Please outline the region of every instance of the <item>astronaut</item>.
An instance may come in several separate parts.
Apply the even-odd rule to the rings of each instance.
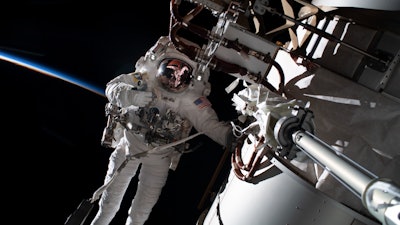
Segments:
[[[126,225],[143,225],[148,218],[161,193],[162,189],[166,182],[169,170],[175,170],[185,146],[185,140],[195,135],[190,135],[191,129],[195,128],[197,134],[204,134],[222,146],[228,147],[232,137],[232,127],[227,123],[219,120],[206,97],[209,93],[208,70],[201,72],[197,67],[196,63],[175,49],[168,37],[162,36],[153,47],[148,50],[136,63],[134,72],[117,76],[106,85],[106,95],[110,104],[117,106],[122,115],[114,129],[111,147],[115,148],[110,157],[105,182],[109,181],[115,172],[126,159],[130,157],[125,166],[102,194],[99,200],[99,208],[96,215],[90,225],[105,225],[110,223],[119,209],[121,202],[131,180],[135,175],[141,165],[137,190],[129,210]]]

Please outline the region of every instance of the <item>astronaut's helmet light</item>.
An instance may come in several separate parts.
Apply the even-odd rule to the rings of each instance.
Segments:
[[[182,92],[186,90],[190,85],[193,78],[193,68],[186,62],[180,59],[174,58],[166,58],[161,61],[158,67],[157,72],[156,78],[162,87],[168,91],[176,93]]]

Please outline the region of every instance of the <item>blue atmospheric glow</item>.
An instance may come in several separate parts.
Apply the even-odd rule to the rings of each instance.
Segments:
[[[78,79],[74,77],[58,71],[46,66],[41,65],[14,55],[0,51],[0,60],[2,60],[7,61],[26,68],[30,69],[49,76],[60,79],[88,90],[94,93],[104,97],[104,89],[95,86],[91,84]]]

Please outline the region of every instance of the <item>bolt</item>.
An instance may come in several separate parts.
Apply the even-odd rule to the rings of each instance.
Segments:
[[[303,136],[300,134],[299,133],[296,137],[296,141],[300,141],[300,140]]]

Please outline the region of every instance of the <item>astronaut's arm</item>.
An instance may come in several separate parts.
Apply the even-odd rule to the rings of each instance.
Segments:
[[[227,122],[223,121],[220,121],[215,111],[211,107],[207,107],[202,109],[196,109],[188,115],[193,123],[194,128],[199,132],[203,132],[207,136],[217,143],[225,147],[229,147],[234,138],[231,125]]]
[[[139,107],[143,107],[153,100],[153,96],[152,92],[147,91],[143,90],[138,90],[137,84],[132,78],[132,74],[122,74],[110,81],[106,86],[105,93],[110,103],[114,104],[122,108],[125,108],[129,106],[134,105]]]

